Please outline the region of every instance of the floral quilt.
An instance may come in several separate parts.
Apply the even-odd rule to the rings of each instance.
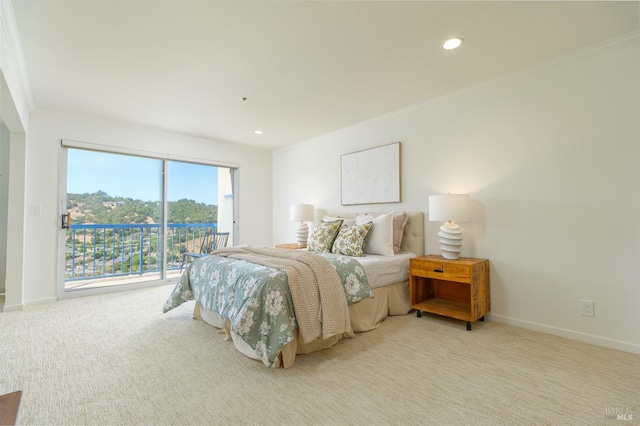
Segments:
[[[283,347],[292,340],[297,325],[286,273],[277,269],[227,257],[208,256],[196,259],[190,264],[163,307],[165,313],[189,300],[195,300],[203,306],[230,320],[231,330],[238,334],[257,354],[266,366],[272,366]],[[363,269],[359,262],[351,257],[327,253],[318,253],[331,263],[340,277],[345,291],[345,296],[349,305],[356,303],[365,298],[374,298]]]

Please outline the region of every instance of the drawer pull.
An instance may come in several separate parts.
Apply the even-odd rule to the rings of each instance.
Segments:
[[[434,269],[433,272],[441,273],[445,272],[441,269]]]

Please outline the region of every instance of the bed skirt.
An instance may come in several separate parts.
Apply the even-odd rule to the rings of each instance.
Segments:
[[[363,300],[349,307],[351,322],[354,332],[365,332],[378,328],[381,322],[389,315],[405,315],[411,310],[410,306],[408,286],[408,280],[373,289],[374,298]],[[297,354],[306,354],[331,347],[337,343],[343,338],[342,334],[326,339],[317,339],[308,343],[301,343],[296,330],[293,341],[285,345],[277,361],[274,363],[274,367],[289,367],[293,365]],[[208,324],[223,330],[227,340],[233,341],[235,348],[246,356],[253,359],[259,359],[252,348],[235,333],[230,330],[230,321],[196,303],[194,310],[193,317],[202,320]]]

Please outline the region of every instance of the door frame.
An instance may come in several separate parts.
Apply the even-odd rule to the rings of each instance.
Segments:
[[[177,282],[179,277],[166,278],[166,262],[165,241],[168,216],[167,187],[167,161],[175,161],[229,168],[232,174],[231,179],[233,188],[233,205],[232,220],[234,231],[233,245],[237,244],[238,236],[238,187],[237,183],[239,166],[235,164],[199,158],[195,158],[117,147],[72,140],[61,140],[58,222],[57,291],[58,299],[70,298],[84,296],[91,294],[101,294],[168,284]],[[162,200],[163,204],[162,225],[159,236],[162,256],[162,262],[161,275],[159,279],[110,286],[106,286],[65,291],[65,265],[66,229],[62,228],[61,217],[67,212],[67,173],[68,169],[67,154],[68,148],[91,150],[105,153],[127,155],[162,160]]]

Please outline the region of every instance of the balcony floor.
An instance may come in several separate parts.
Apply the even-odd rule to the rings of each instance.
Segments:
[[[94,288],[100,288],[132,284],[154,281],[160,280],[160,273],[155,272],[139,275],[126,276],[120,277],[100,278],[88,280],[82,280],[66,282],[65,285],[65,291],[69,291]],[[181,276],[181,272],[173,270],[167,272],[166,277],[167,280],[176,279]]]

